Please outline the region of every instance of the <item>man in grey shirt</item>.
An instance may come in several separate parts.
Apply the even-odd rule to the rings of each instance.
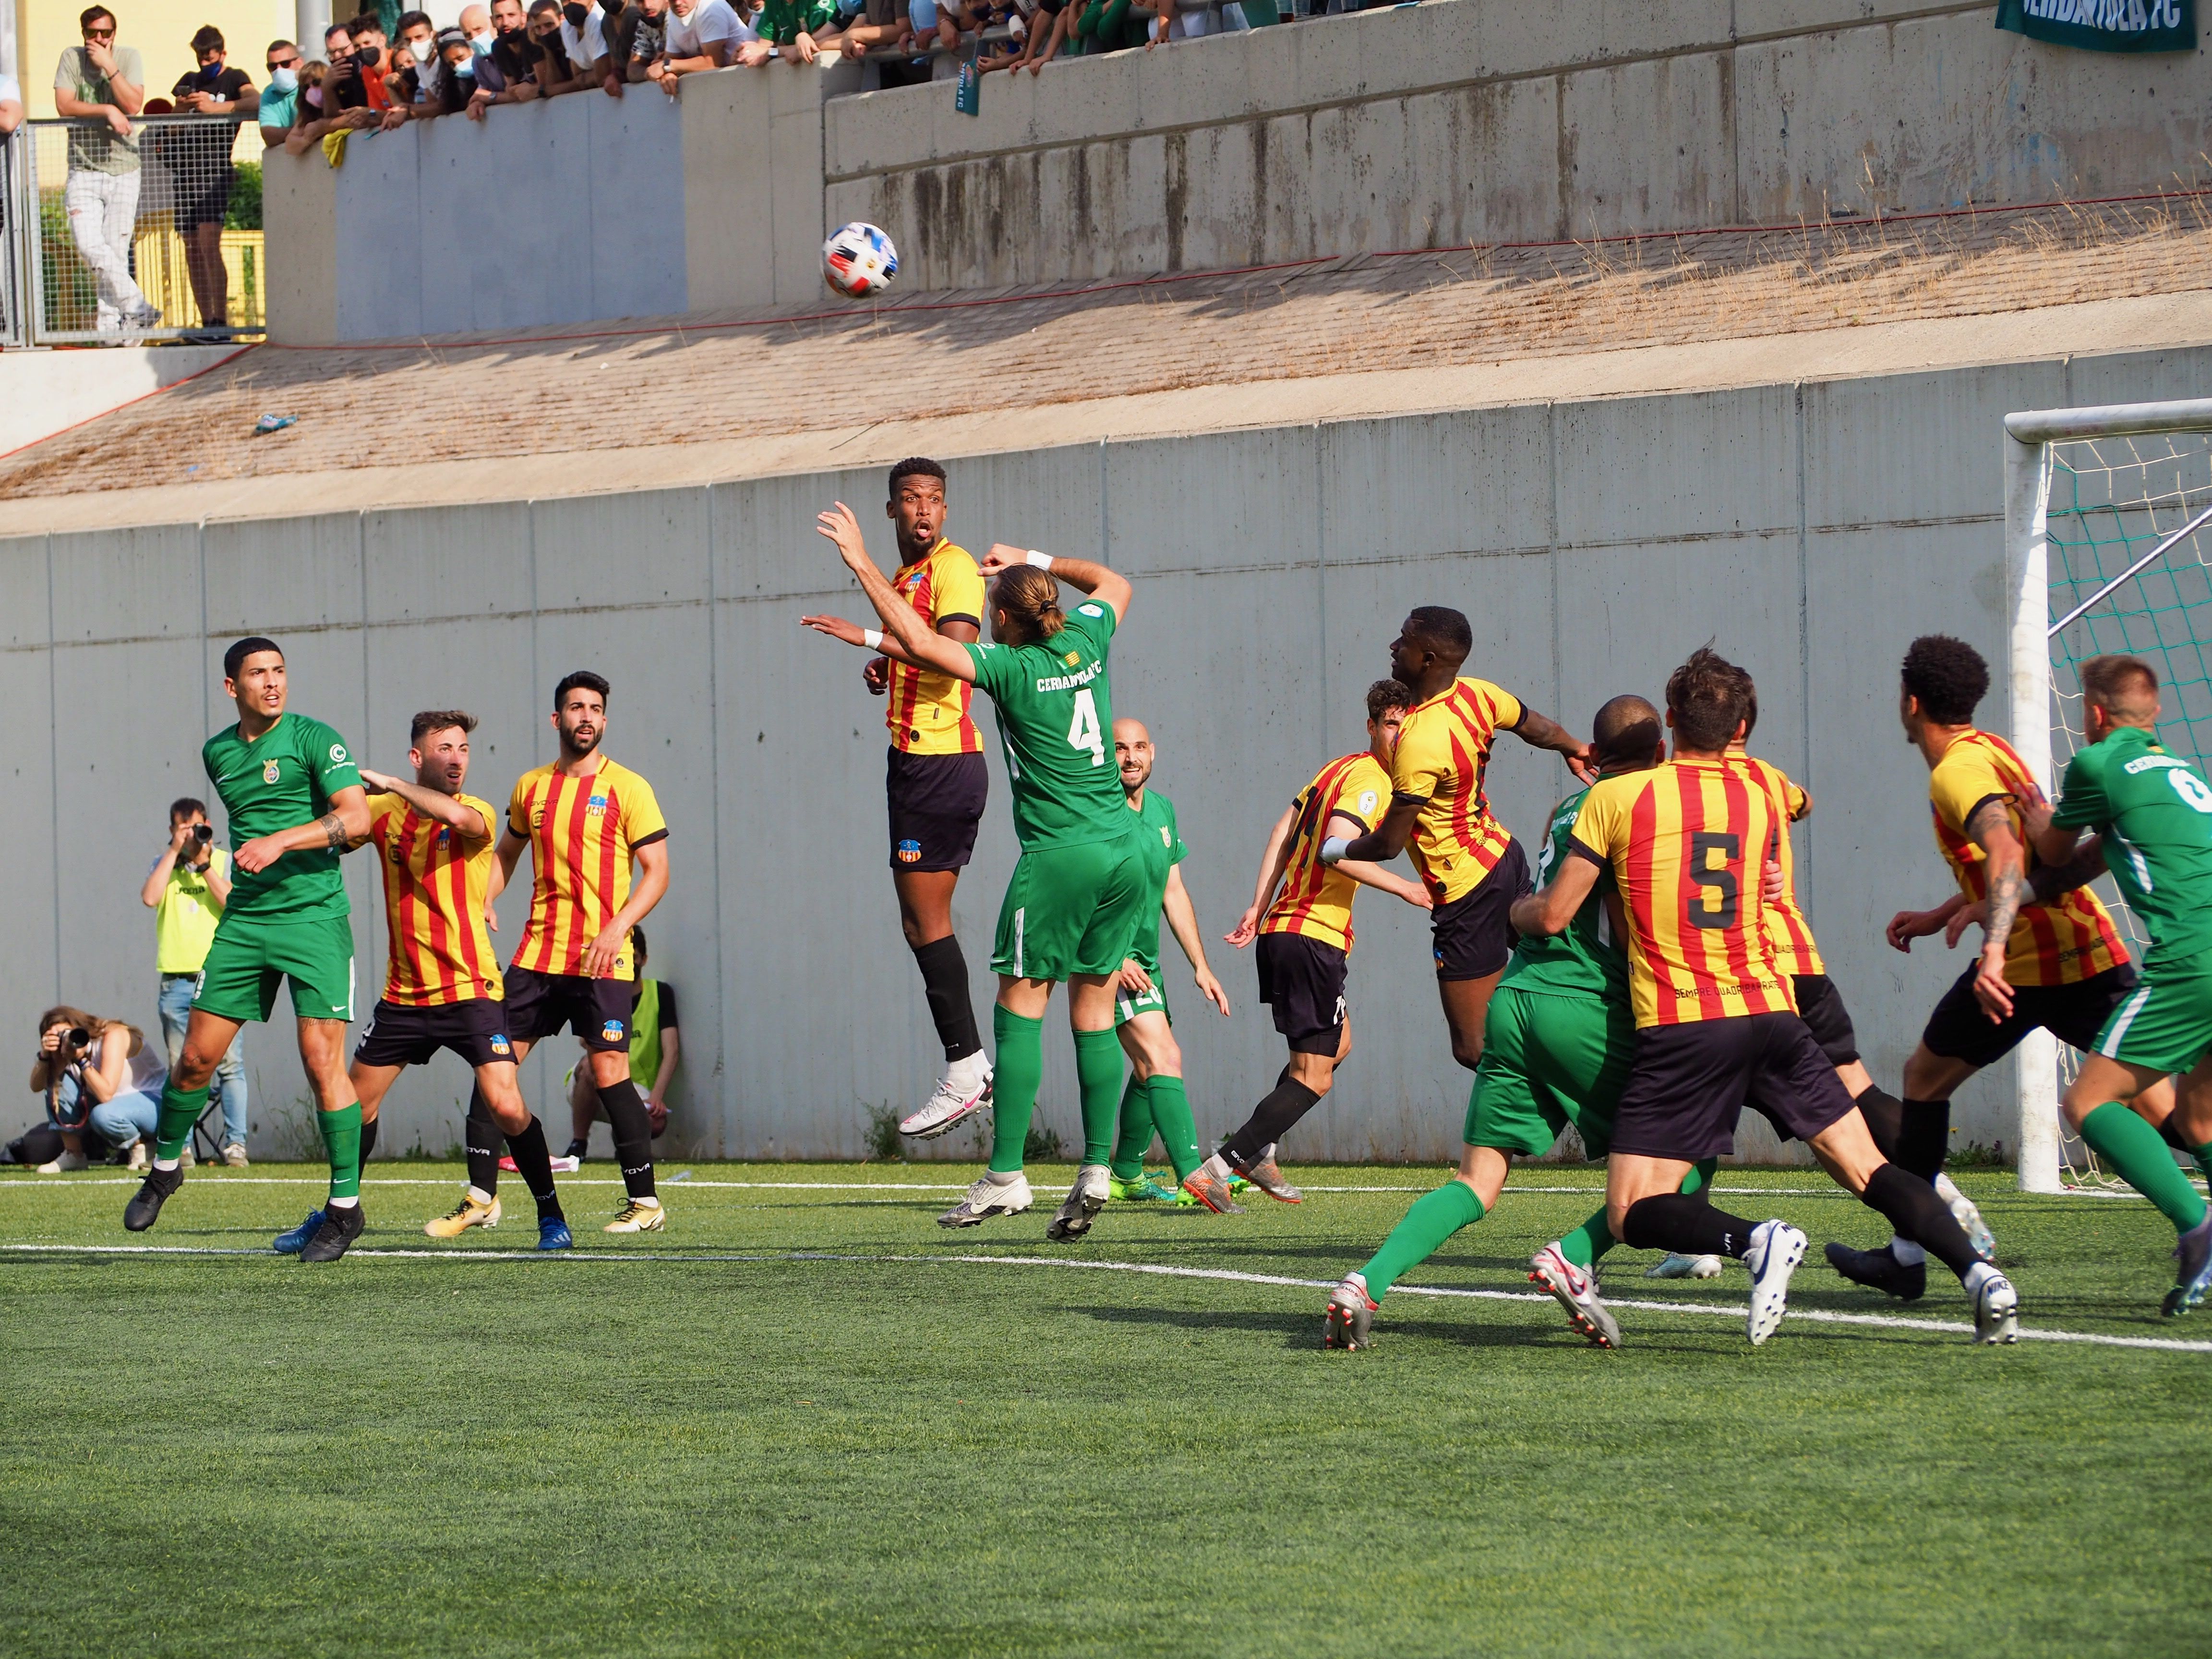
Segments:
[[[118,334],[125,326],[157,326],[161,316],[132,280],[129,258],[141,182],[139,143],[132,118],[144,104],[144,72],[138,52],[115,45],[117,21],[104,7],[94,5],[80,15],[83,46],[63,51],[53,85],[58,114],[70,119],[64,203],[76,249],[94,276],[97,295],[95,325],[101,334]]]

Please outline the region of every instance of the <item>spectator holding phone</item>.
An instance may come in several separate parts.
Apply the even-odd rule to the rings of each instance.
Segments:
[[[146,1138],[155,1133],[161,1091],[166,1082],[166,1069],[146,1051],[142,1033],[126,1023],[93,1016],[69,1006],[58,1006],[40,1015],[39,1047],[30,1075],[30,1089],[45,1096],[49,1123],[61,1136],[64,1149],[54,1159],[37,1166],[38,1173],[63,1173],[88,1167],[85,1139],[88,1129],[118,1151],[129,1151],[131,1169],[147,1168]]]
[[[142,902],[155,911],[160,1018],[168,1065],[173,1066],[182,1048],[200,972],[232,888],[228,852],[216,846],[204,802],[184,797],[170,805],[168,843],[154,864],[142,888]],[[215,1076],[211,1095],[220,1101],[223,1116],[222,1155],[228,1166],[247,1167],[248,1093],[240,1042],[234,1040]]]
[[[234,176],[231,158],[239,124],[258,114],[259,97],[245,71],[227,66],[224,37],[214,26],[203,26],[190,43],[199,69],[179,79],[172,90],[178,112],[205,122],[175,133],[167,157],[176,174],[175,223],[185,244],[185,262],[204,333],[228,338],[228,273],[220,246]]]

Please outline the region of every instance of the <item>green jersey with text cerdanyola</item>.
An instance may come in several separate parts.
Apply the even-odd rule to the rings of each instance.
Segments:
[[[1160,924],[1166,887],[1173,867],[1187,857],[1187,849],[1180,838],[1176,812],[1171,802],[1158,791],[1146,788],[1141,806],[1127,809],[1137,824],[1139,861],[1146,878],[1141,910],[1128,952],[1157,981],[1160,969]]]
[[[1128,809],[1111,750],[1112,714],[1106,657],[1117,620],[1109,605],[1087,599],[1068,612],[1065,627],[1048,639],[1018,646],[988,643],[963,645],[975,666],[976,686],[993,699],[1012,793],[1012,811],[1018,842],[1025,852],[1116,840],[1135,831],[1134,816]]]
[[[1565,931],[1551,938],[1532,935],[1520,938],[1500,983],[1522,990],[1595,997],[1626,1003],[1628,994],[1628,962],[1623,945],[1614,935],[1605,897],[1616,890],[1613,871],[1602,868],[1595,888]],[[1587,789],[1572,793],[1554,809],[1538,857],[1537,882],[1540,888],[1547,884],[1565,858]]]
[[[362,783],[356,763],[342,737],[331,726],[289,712],[254,741],[245,739],[235,724],[209,740],[202,750],[204,769],[228,817],[233,852],[245,842],[313,822],[330,811],[332,797],[342,789]],[[259,872],[234,867],[232,891],[225,909],[226,922],[250,918],[303,922],[349,915],[339,853],[320,847],[289,853]]]
[[[2140,919],[2154,942],[2142,963],[2146,972],[2212,973],[2212,786],[2185,760],[2165,751],[2150,731],[2124,726],[2072,757],[2051,822],[2061,828],[2093,830],[2104,836],[2105,859],[2124,900]]]

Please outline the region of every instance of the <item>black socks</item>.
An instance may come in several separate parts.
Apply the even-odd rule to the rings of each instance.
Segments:
[[[1666,1250],[1686,1255],[1713,1255],[1741,1259],[1748,1247],[1756,1222],[1717,1210],[1703,1192],[1698,1194],[1668,1194],[1643,1199],[1629,1207],[1623,1218],[1623,1243],[1633,1248]]]
[[[1948,1147],[1950,1102],[1947,1100],[1930,1101],[1906,1099],[1902,1102],[1901,1126],[1894,1154],[1885,1152],[1899,1167],[1931,1183],[1942,1171]]]
[[[371,1119],[363,1123],[361,1132],[359,1161],[364,1166],[368,1161],[376,1142],[378,1120]]]
[[[969,975],[961,946],[956,936],[949,935],[914,949],[914,956],[925,983],[926,998],[947,1060],[957,1060],[980,1052],[982,1047],[969,989]]]
[[[611,1129],[617,1155],[629,1196],[634,1199],[655,1197],[649,1114],[632,1080],[626,1075],[614,1085],[599,1086],[596,1091]]]
[[[1863,1117],[1876,1147],[1887,1160],[1897,1161],[1905,1103],[1875,1085],[1871,1085],[1855,1098],[1855,1103]]]
[[[1887,1217],[1899,1237],[1917,1243],[1962,1279],[1978,1260],[1959,1224],[1927,1179],[1917,1177],[1896,1164],[1886,1164],[1873,1173],[1861,1200]]]
[[[473,1089],[465,1123],[465,1148],[470,1186],[485,1194],[495,1196],[499,1175],[498,1162],[503,1139],[479,1090]]]
[[[1321,1095],[1288,1076],[1287,1068],[1273,1091],[1259,1103],[1247,1122],[1223,1143],[1219,1154],[1236,1169],[1242,1170],[1256,1161],[1266,1146],[1281,1141],[1291,1127],[1320,1100]]]
[[[540,1222],[562,1218],[550,1164],[550,1153],[541,1121],[533,1115],[524,1132],[507,1138],[519,1172],[536,1200]]]

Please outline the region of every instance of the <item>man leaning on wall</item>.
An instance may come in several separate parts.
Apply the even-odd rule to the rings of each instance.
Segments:
[[[95,329],[104,336],[119,336],[125,328],[158,325],[161,315],[132,280],[129,258],[141,182],[139,145],[134,122],[145,100],[143,66],[137,49],[116,45],[118,25],[113,13],[95,5],[80,15],[82,45],[62,52],[53,88],[58,114],[70,119],[64,203],[76,247],[95,278]]]
[[[153,865],[142,888],[142,902],[155,912],[157,969],[160,978],[158,1011],[170,1069],[175,1068],[184,1041],[201,970],[231,890],[229,854],[216,845],[204,802],[184,797],[170,805],[167,844]],[[228,1165],[246,1168],[248,1094],[240,1042],[234,1041],[217,1070],[211,1089],[222,1110],[222,1157]]]

